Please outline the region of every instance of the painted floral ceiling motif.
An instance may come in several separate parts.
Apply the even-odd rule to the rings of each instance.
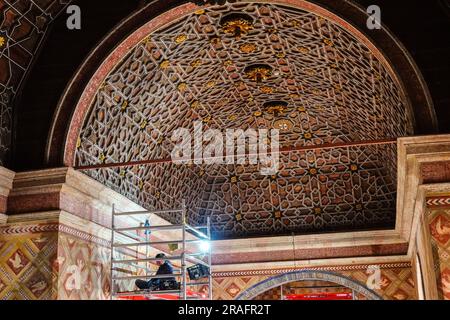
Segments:
[[[395,222],[396,186],[396,144],[379,142],[413,133],[413,123],[402,88],[388,66],[359,39],[336,23],[314,13],[278,4],[250,2],[238,2],[233,4],[214,5],[188,13],[143,39],[107,77],[95,97],[77,143],[76,166],[170,158],[173,145],[170,139],[174,130],[181,127],[192,130],[194,121],[202,121],[205,128],[222,129],[272,128],[280,123],[286,125],[280,136],[281,147],[295,150],[281,154],[281,169],[276,176],[262,176],[257,165],[180,165],[165,163],[85,170],[87,174],[150,209],[178,207],[182,198],[187,200],[190,222],[202,223],[211,216],[215,238],[237,238],[241,237],[392,228]],[[268,74],[255,77],[249,71],[255,64],[269,66]],[[360,145],[348,145],[363,141]]]

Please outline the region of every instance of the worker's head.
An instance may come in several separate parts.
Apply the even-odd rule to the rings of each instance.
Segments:
[[[164,262],[164,261],[166,258],[165,254],[161,253],[157,254],[155,257],[155,259],[159,259],[161,260],[157,260],[155,261],[158,266],[162,265]]]

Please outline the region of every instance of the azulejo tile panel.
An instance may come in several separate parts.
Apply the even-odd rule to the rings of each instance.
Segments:
[[[439,197],[431,197],[427,199],[427,220],[429,225],[434,263],[434,269],[436,277],[439,298],[441,299],[450,300],[450,205],[450,196],[441,196]]]

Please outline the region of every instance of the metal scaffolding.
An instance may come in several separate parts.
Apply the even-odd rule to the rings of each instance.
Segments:
[[[186,206],[184,200],[181,209],[175,209],[151,211],[121,212],[116,212],[114,206],[112,210],[111,249],[111,299],[125,297],[143,297],[147,299],[162,299],[166,298],[187,300],[212,299],[211,254],[211,247],[209,243],[211,239],[211,230],[209,217],[205,226],[198,226],[194,227],[188,224],[186,218]],[[173,278],[180,279],[178,288],[173,290],[158,290],[154,291],[148,290],[136,290],[121,292],[116,292],[116,284],[122,281],[131,281],[137,279],[148,280],[152,279]],[[179,267],[175,269],[173,274],[155,275],[148,269],[148,263],[158,260],[179,261]],[[187,281],[187,267],[195,264],[201,264],[209,268],[208,281]],[[151,216],[163,213],[181,215],[181,223],[151,226],[148,222]],[[166,256],[162,259],[148,256],[151,250],[166,253],[161,250],[161,245],[181,244],[181,249],[174,255]],[[163,232],[181,230],[181,238],[151,241],[150,232]],[[196,286],[207,286],[208,290],[207,294],[194,292],[188,289]],[[145,270],[145,275],[136,275],[130,268],[137,270]],[[203,251],[198,246],[206,241],[208,245],[207,250]],[[127,258],[115,258],[118,251]],[[139,235],[139,231],[144,231],[145,236]],[[128,275],[117,275],[117,273],[128,273]],[[142,226],[142,216],[146,222]],[[135,222],[140,224],[137,226],[132,226]],[[128,266],[122,269],[118,266]],[[117,223],[120,218],[122,223]]]

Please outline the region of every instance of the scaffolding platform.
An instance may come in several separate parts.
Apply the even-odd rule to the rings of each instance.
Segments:
[[[211,249],[209,243],[211,239],[211,227],[209,217],[205,226],[192,226],[187,223],[186,216],[187,212],[184,200],[181,209],[175,209],[148,211],[122,212],[115,212],[114,205],[112,212],[111,255],[111,299],[132,300],[212,300]],[[118,290],[120,283],[127,282],[133,286],[135,280],[165,279],[174,277],[178,283],[177,288],[166,290]],[[178,266],[174,265],[174,274],[155,275],[149,268],[148,264],[159,260],[179,261]],[[181,222],[177,224],[158,225],[152,226],[149,222],[152,216],[163,213],[178,215]],[[192,279],[188,280],[187,268],[199,264],[206,266],[210,272],[206,277],[198,280]],[[173,255],[168,255],[161,247],[175,245],[177,249]],[[167,234],[164,238],[152,240],[151,233]],[[161,259],[150,255],[150,252],[164,253],[165,257]],[[201,287],[208,290],[197,292],[192,288]],[[207,242],[206,250],[202,245]],[[121,258],[117,257],[120,252]]]

